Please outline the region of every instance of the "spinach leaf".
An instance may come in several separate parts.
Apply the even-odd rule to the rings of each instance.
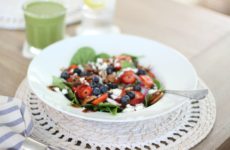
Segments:
[[[98,106],[101,107],[117,107],[119,106],[106,102],[102,103],[99,103]]]
[[[163,90],[164,89],[162,84],[156,79],[153,79],[153,81],[157,87],[158,90]]]
[[[118,111],[118,107],[114,107],[116,108],[112,108],[110,112],[111,113],[114,115],[116,115]]]
[[[136,56],[124,53],[120,55],[130,56],[131,57],[133,62],[136,67],[138,63],[138,59],[144,56]]]
[[[135,68],[134,64],[132,62],[126,61],[122,61],[121,64],[122,69],[127,68]]]
[[[52,85],[57,87],[62,90],[63,89],[67,86],[65,84],[64,81],[65,83],[64,79],[54,76],[53,75],[53,80]]]
[[[68,92],[68,98],[70,98],[71,102],[74,104],[80,104],[76,96],[70,88],[68,86],[67,90]]]
[[[104,112],[109,112],[113,115],[116,115],[119,110],[119,106],[115,105],[114,105],[110,103],[104,102],[106,103],[101,103],[96,106],[92,104],[88,104],[84,105],[85,108],[90,110]]]
[[[100,53],[96,55],[95,60],[95,61],[99,58],[104,58],[102,59],[109,58],[110,58],[110,55],[105,53]]]
[[[112,103],[100,103],[98,106],[100,111],[110,112],[111,114],[116,115],[118,111],[118,108],[119,106],[111,104]]]
[[[95,49],[93,49],[89,47],[81,47],[74,55],[71,60],[71,64],[86,64],[90,61],[94,61],[96,56],[96,54],[94,50]]]
[[[61,78],[53,76],[53,80],[52,85],[57,87],[61,90],[63,89],[67,89],[67,93],[68,91],[67,95],[68,99],[70,99],[73,104],[79,104],[79,102],[76,96],[68,85],[66,85],[65,81]]]

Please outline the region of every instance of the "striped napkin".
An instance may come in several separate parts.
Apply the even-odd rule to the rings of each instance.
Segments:
[[[22,149],[22,146],[26,137],[30,135],[31,131],[32,131],[33,125],[30,115],[24,103],[20,100],[15,98],[0,96],[0,149],[18,150]]]

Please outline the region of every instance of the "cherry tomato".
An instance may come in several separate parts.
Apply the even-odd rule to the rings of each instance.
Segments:
[[[136,91],[134,92],[135,96],[136,99],[144,100],[145,98],[144,94],[140,93],[142,92]]]
[[[145,98],[144,94],[140,93],[142,92],[137,91],[133,92],[135,93],[135,98],[131,99],[129,103],[131,105],[135,105],[143,102]]]
[[[78,68],[78,66],[74,64],[70,66],[69,67],[67,70],[67,71],[69,74],[73,74],[74,69]]]
[[[131,84],[135,83],[136,79],[135,75],[133,71],[126,71],[121,75],[120,80],[121,82],[127,84]]]
[[[150,76],[144,75],[140,75],[139,77],[141,81],[144,85],[145,87],[150,88],[152,87],[154,83],[153,82],[152,78],[148,77]]]
[[[92,88],[89,86],[85,85],[81,85],[79,86],[78,87],[77,92],[77,96],[82,99],[83,99],[91,95],[92,95]]]
[[[75,94],[76,95],[79,88],[79,86],[77,87],[72,87],[72,90]]]
[[[108,93],[104,93],[106,94],[103,94],[92,102],[93,105],[97,105],[102,102],[106,101],[106,100],[108,97]]]
[[[137,104],[139,104],[143,102],[143,100],[134,98],[135,99],[130,100],[129,104],[135,106]]]

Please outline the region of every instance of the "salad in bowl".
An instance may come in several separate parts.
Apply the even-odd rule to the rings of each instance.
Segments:
[[[56,92],[60,92],[70,101],[72,106],[77,108],[82,107],[84,112],[89,112],[87,111],[95,112],[97,111],[110,113],[114,115],[121,113],[141,110],[153,105],[163,97],[164,93],[161,83],[157,80],[152,70],[152,66],[148,66],[148,67],[140,65],[139,61],[140,57],[127,54],[122,54],[113,56],[103,53],[96,54],[95,50],[90,47],[81,47],[72,57],[69,67],[61,69],[59,77],[55,76],[54,75],[52,84],[48,88]]]
[[[49,108],[67,115],[86,120],[106,122],[128,122],[144,120],[164,115],[179,109],[187,102],[184,97],[180,97],[175,95],[164,93],[164,89],[183,90],[191,90],[196,88],[197,84],[197,77],[196,72],[191,63],[181,54],[169,47],[155,41],[135,36],[134,35],[120,35],[76,36],[78,37],[69,38],[51,45],[43,50],[40,54],[33,59],[28,69],[27,77],[29,86],[34,94]]]

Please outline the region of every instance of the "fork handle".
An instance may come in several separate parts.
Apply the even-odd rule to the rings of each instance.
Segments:
[[[204,99],[208,94],[208,89],[203,89],[199,90],[164,90],[164,92],[169,94],[173,94],[185,97],[192,99],[201,100],[199,99]]]

